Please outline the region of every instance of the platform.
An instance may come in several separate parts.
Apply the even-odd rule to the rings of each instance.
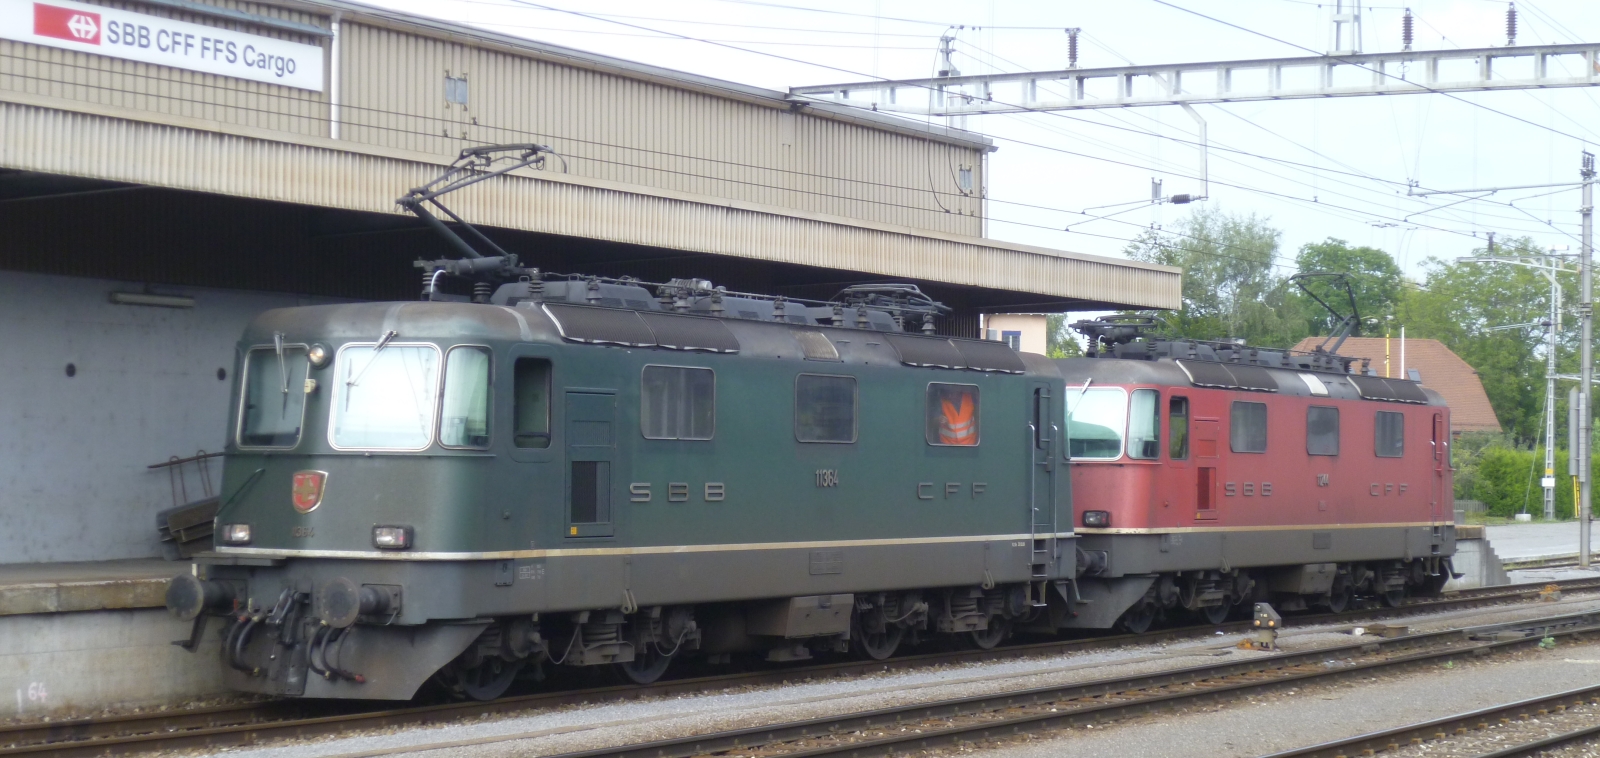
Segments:
[[[132,559],[111,561],[62,563],[0,564],[0,616],[28,614],[164,607],[164,595],[167,582],[172,576],[189,571],[190,563],[151,559]]]
[[[111,707],[167,704],[224,692],[218,660],[218,641],[213,629],[193,654],[171,643],[189,636],[192,625],[172,617],[163,606],[167,580],[190,570],[190,563],[152,559],[67,563],[0,564],[0,684],[9,715],[25,718],[89,712]]]
[[[1494,525],[1486,527],[1488,539],[1494,544],[1496,552],[1505,563],[1514,563],[1576,557],[1579,550],[1580,527],[1576,521]],[[1594,527],[1591,522],[1591,547],[1599,547],[1593,541],[1595,534]]]

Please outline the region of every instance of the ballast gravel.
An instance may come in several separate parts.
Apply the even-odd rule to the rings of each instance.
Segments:
[[[1213,638],[977,664],[954,664],[847,679],[829,679],[747,687],[670,698],[561,707],[427,727],[390,729],[227,752],[240,758],[352,758],[418,751],[430,758],[549,755],[945,699],[1173,669],[1269,654],[1236,649],[1241,634],[1218,635]],[[1438,613],[1386,623],[1405,623],[1417,632],[1600,609],[1600,597],[1570,596],[1560,601]],[[1286,630],[1279,642],[1285,650],[1308,650],[1351,644],[1350,623]]]
[[[1469,657],[1434,666],[1299,688],[1291,693],[1276,693],[1133,719],[1093,728],[1073,728],[997,746],[925,753],[930,758],[959,755],[969,758],[1067,758],[1124,755],[1145,758],[1223,758],[1267,755],[1600,683],[1600,644],[1588,643],[1543,650],[1537,648],[1475,660]],[[1472,736],[1458,752],[1454,741],[1387,751],[1381,755],[1405,758],[1478,755],[1493,742]],[[1574,751],[1573,756],[1592,754],[1593,745]]]

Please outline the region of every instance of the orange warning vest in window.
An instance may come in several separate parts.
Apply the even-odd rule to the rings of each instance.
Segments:
[[[970,393],[962,393],[955,405],[947,400],[941,400],[942,414],[939,420],[939,437],[941,444],[967,446],[977,444],[977,431],[975,415],[976,406]]]

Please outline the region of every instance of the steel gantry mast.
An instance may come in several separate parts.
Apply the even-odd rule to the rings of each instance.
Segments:
[[[1541,89],[1600,85],[1600,43],[1347,54],[1098,68],[1074,68],[1046,71],[957,75],[897,80],[865,81],[789,88],[789,100],[800,102],[827,102],[889,112],[929,116],[952,116],[1359,96],[1468,92],[1519,89]],[[1455,75],[1454,61],[1472,62],[1470,74]],[[1531,61],[1532,76],[1519,76]],[[1502,78],[1498,71],[1511,72],[1517,78]],[[1060,95],[1049,97],[1053,84]]]
[[[1519,329],[1537,326],[1546,328],[1546,362],[1545,437],[1546,441],[1544,476],[1541,481],[1543,492],[1543,516],[1547,521],[1555,518],[1555,485],[1556,396],[1558,339],[1561,326],[1561,310],[1562,294],[1557,273],[1574,273],[1575,269],[1563,268],[1562,261],[1572,256],[1555,255],[1553,251],[1550,255],[1505,257],[1499,256],[1481,256],[1461,258],[1460,262],[1481,263],[1501,263],[1531,267],[1540,271],[1550,282],[1549,314],[1544,321],[1489,327],[1489,331]],[[1491,237],[1490,246],[1492,253],[1493,241]],[[1574,455],[1569,449],[1569,457]]]
[[[1582,179],[1580,260],[1581,278],[1581,297],[1579,310],[1582,323],[1579,394],[1580,403],[1578,439],[1578,471],[1580,487],[1579,519],[1580,529],[1580,546],[1579,567],[1588,568],[1590,564],[1590,538],[1592,490],[1590,471],[1592,467],[1589,451],[1592,437],[1593,331],[1592,249],[1593,183],[1595,175],[1594,155],[1586,151],[1582,155],[1580,174]]]

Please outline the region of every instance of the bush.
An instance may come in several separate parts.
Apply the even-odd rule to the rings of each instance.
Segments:
[[[1540,480],[1543,474],[1544,448],[1516,449],[1505,436],[1480,434],[1459,436],[1455,446],[1455,494],[1457,500],[1477,500],[1485,503],[1487,515],[1508,518],[1523,511],[1542,516],[1543,496]],[[1576,512],[1572,478],[1567,475],[1568,455],[1566,450],[1557,450],[1555,458],[1555,511],[1557,518],[1571,519]],[[1591,478],[1600,473],[1600,468],[1591,464]]]

